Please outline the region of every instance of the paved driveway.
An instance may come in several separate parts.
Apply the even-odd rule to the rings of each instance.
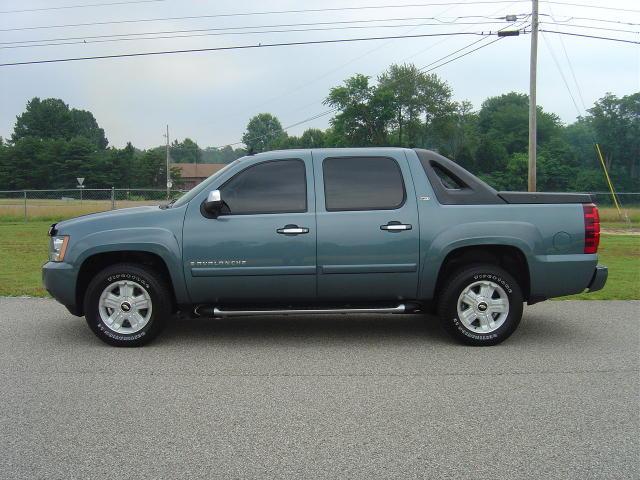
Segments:
[[[150,478],[577,478],[639,478],[639,410],[640,302],[549,302],[526,308],[522,326],[504,345],[487,348],[464,347],[451,342],[435,325],[416,316],[353,316],[257,318],[175,321],[153,345],[140,349],[115,349],[99,342],[80,319],[72,316],[52,300],[40,299],[0,299],[0,478]]]

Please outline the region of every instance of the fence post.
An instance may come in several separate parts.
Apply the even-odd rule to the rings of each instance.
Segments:
[[[111,209],[114,210],[115,208],[115,190],[113,186],[112,185],[111,192]]]
[[[26,223],[27,219],[27,191],[25,190],[23,191],[24,201],[24,220]]]

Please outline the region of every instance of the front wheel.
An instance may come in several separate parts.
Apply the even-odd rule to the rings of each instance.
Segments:
[[[161,275],[152,269],[139,265],[122,263],[108,267],[95,275],[86,292],[84,308],[86,320],[92,331],[103,341],[114,346],[141,346],[152,340],[163,328],[171,312],[171,295]]]
[[[520,286],[511,275],[499,267],[488,264],[469,266],[455,272],[448,280],[440,295],[438,306],[438,315],[445,330],[455,338],[466,344],[480,346],[497,344],[508,338],[515,330],[519,324],[523,313],[523,296]]]

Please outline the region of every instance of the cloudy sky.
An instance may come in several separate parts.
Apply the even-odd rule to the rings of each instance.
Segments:
[[[239,141],[249,118],[258,112],[272,112],[286,127],[328,110],[321,104],[329,89],[357,72],[375,77],[392,63],[412,62],[421,67],[434,63],[481,37],[462,35],[234,50],[0,67],[0,135],[7,138],[27,101],[34,96],[60,98],[73,107],[92,111],[113,146],[123,146],[128,140],[140,149],[161,144],[166,123],[173,138],[191,137],[202,146],[219,146]],[[517,14],[525,27],[531,7],[530,1],[504,1],[446,0],[350,0],[264,1],[234,0],[0,0],[0,63],[129,53],[382,36],[495,31],[509,24],[495,19],[508,14]],[[540,105],[558,114],[564,122],[572,122],[581,110],[609,91],[620,96],[640,91],[640,45],[545,33],[540,37],[538,95]],[[434,70],[451,85],[456,100],[470,100],[477,109],[484,98],[510,91],[528,92],[530,35],[506,38]],[[640,41],[640,3],[636,0],[565,0],[540,3],[542,29]],[[307,127],[327,127],[328,115],[289,129],[290,134],[299,134]],[[551,53],[553,51],[577,104],[576,109]],[[274,13],[268,12],[334,8],[329,11]],[[490,42],[495,37],[488,37],[460,54]],[[594,9],[583,5],[606,6]]]

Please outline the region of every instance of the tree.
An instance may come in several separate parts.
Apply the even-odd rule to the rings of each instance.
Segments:
[[[276,117],[268,113],[260,113],[250,119],[245,132],[242,138],[243,143],[247,146],[248,151],[256,153],[274,149],[279,147],[286,137],[286,132],[284,131],[280,122]]]
[[[201,151],[201,159],[202,163],[229,163],[247,154],[246,151],[241,148],[234,149],[228,145],[222,148],[208,147]]]
[[[106,151],[104,157],[104,167],[109,174],[107,178],[105,179],[107,186],[113,186],[121,188],[129,188],[139,186],[139,180],[135,172],[134,167],[136,152],[132,144],[129,141],[123,149],[111,148]]]
[[[198,144],[189,138],[185,138],[181,143],[176,140],[170,145],[170,155],[173,162],[178,163],[202,163],[202,153]]]
[[[394,116],[391,94],[387,89],[382,90],[372,87],[369,83],[369,77],[358,74],[346,80],[342,86],[332,88],[324,103],[340,111],[330,121],[339,144],[335,146],[363,146],[384,145],[388,143],[387,127]]]
[[[599,162],[595,155],[594,144],[595,134],[591,122],[583,117],[579,117],[575,122],[567,126],[563,130],[563,137],[570,146],[577,163],[582,168],[600,169]]]
[[[322,130],[314,128],[309,129],[305,130],[300,138],[300,144],[301,148],[321,148],[325,146],[325,134]]]
[[[71,127],[70,138],[77,136],[88,139],[95,146],[100,149],[103,149],[107,147],[108,143],[104,130],[100,128],[95,118],[91,112],[83,110],[72,109],[70,110],[71,118]]]
[[[423,73],[415,65],[409,64],[402,65],[391,65],[388,70],[379,76],[377,90],[389,93],[386,97],[390,99],[395,115],[392,125],[396,128],[397,144],[401,146],[416,146],[420,140],[421,128],[423,124],[426,139],[430,136],[430,129],[436,120],[448,115],[453,109],[450,87],[436,75]],[[424,116],[424,124],[420,120]]]
[[[504,146],[500,141],[493,138],[494,136],[486,135],[481,138],[476,154],[475,163],[479,173],[489,173],[503,170],[507,166],[507,162],[509,154]]]
[[[509,190],[513,191],[522,190],[526,190],[528,163],[528,155],[525,153],[515,153],[505,160],[505,165],[503,169],[487,174],[480,174],[479,177],[498,190]]]
[[[108,143],[103,129],[98,126],[97,122],[91,113],[83,110],[69,109],[69,106],[59,99],[50,98],[41,100],[37,96],[27,103],[25,112],[18,116],[12,136],[12,143],[22,138],[29,137],[44,139],[61,139],[70,140],[75,137],[82,137],[88,139],[97,149],[105,149]]]
[[[63,142],[61,154],[55,162],[55,181],[63,188],[74,188],[77,183],[76,177],[84,177],[88,188],[104,186],[107,175],[107,171],[100,168],[94,168],[101,157],[91,157],[94,150],[94,146],[90,140],[81,137],[77,137],[67,142]]]
[[[632,186],[630,181],[636,180],[640,175],[640,92],[619,98],[609,92],[606,95],[597,101],[592,108],[588,110],[589,114],[587,120],[592,126],[596,139],[600,144],[604,154],[607,168],[615,173],[619,180]]]
[[[528,130],[529,122],[528,115],[529,101],[527,95],[514,92],[506,94],[489,98],[483,102],[478,117],[478,126],[480,134],[491,136],[493,140],[502,144],[510,156],[512,153],[528,151]],[[537,143],[541,145],[560,132],[561,126],[558,116],[543,111],[541,107],[537,109]]]

